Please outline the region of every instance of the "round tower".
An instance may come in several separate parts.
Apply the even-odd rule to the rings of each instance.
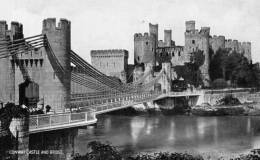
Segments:
[[[144,35],[140,34],[142,33],[138,33],[134,35],[134,56],[135,64],[141,64],[152,63],[154,66],[155,62],[155,37],[148,34],[149,33],[144,33]]]
[[[65,19],[60,19],[60,20],[57,27],[56,24],[56,19],[54,18],[48,18],[43,21],[42,35],[43,34],[45,34],[56,57],[63,68],[65,72],[63,79],[60,79],[59,82],[61,84],[58,84],[59,88],[54,91],[58,97],[60,93],[60,96],[64,97],[64,102],[62,103],[61,101],[61,106],[62,106],[66,105],[70,98],[71,79],[70,62],[71,39],[71,26],[70,21],[69,21]],[[54,90],[54,88],[50,88],[52,89]],[[55,71],[54,74],[56,74]]]
[[[164,30],[164,40],[165,46],[170,47],[171,46],[172,38],[172,30]]]

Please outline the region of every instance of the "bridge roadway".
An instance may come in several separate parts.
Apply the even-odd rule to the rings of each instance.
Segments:
[[[85,126],[97,123],[96,115],[113,111],[125,108],[138,104],[146,102],[151,101],[162,99],[168,97],[194,96],[202,95],[202,91],[185,91],[183,92],[171,92],[167,93],[155,92],[148,92],[136,94],[122,95],[116,97],[104,99],[97,101],[84,100],[84,98],[78,99],[73,99],[71,103],[75,106],[86,106],[84,107],[79,107],[79,112],[68,112],[53,114],[31,115],[29,121],[29,134],[61,129],[76,127]]]

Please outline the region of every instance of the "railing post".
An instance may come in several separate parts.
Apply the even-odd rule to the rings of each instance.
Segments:
[[[37,114],[36,120],[36,124],[37,124],[36,128],[40,127],[39,126],[39,116]]]
[[[69,125],[71,122],[71,115],[72,113],[70,111],[69,116]]]
[[[49,126],[51,126],[51,119],[52,115],[50,115],[49,122]]]

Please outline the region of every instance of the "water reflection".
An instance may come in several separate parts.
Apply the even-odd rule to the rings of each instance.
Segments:
[[[106,115],[98,117],[97,127],[82,128],[72,132],[58,133],[57,139],[53,138],[46,138],[43,140],[47,142],[40,146],[47,149],[46,145],[53,146],[51,148],[62,149],[65,153],[73,152],[82,154],[86,153],[88,141],[99,140],[104,142],[108,141],[112,144],[116,146],[125,153],[153,152],[166,151],[174,152],[176,151],[181,152],[188,151],[198,153],[219,154],[223,155],[238,154],[246,152],[254,148],[260,148],[260,126],[258,125],[260,122],[260,117],[205,117],[183,116],[131,116]],[[49,143],[48,141],[56,142],[54,143]],[[63,137],[62,139],[58,137]]]

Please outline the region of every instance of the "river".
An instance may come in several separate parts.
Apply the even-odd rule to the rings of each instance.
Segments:
[[[89,141],[98,140],[104,142],[108,142],[117,148],[125,154],[148,153],[164,151],[175,152],[187,152],[196,154],[200,153],[204,156],[211,155],[211,157],[215,157],[222,156],[226,157],[243,153],[248,153],[251,149],[260,148],[260,117],[235,116],[213,117],[180,116],[149,115],[133,116],[109,115],[102,115],[98,117],[98,122],[96,127],[92,127],[77,129],[76,134],[72,137],[73,145],[63,145],[61,148],[66,149],[71,146],[74,153],[84,154],[87,150],[87,145]],[[60,131],[58,137],[66,135]]]

